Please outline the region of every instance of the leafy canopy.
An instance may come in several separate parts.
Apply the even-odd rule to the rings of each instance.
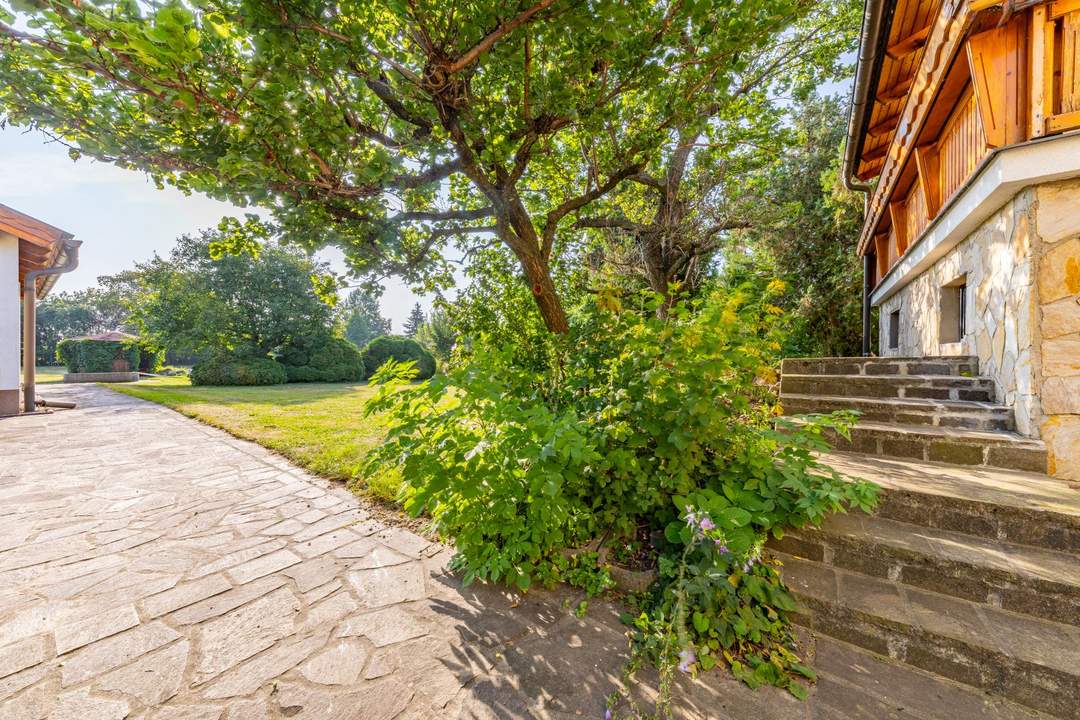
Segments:
[[[566,331],[566,317],[548,268],[555,243],[572,216],[644,169],[672,131],[702,117],[701,108],[726,101],[734,76],[747,67],[753,51],[813,6],[808,0],[591,0],[473,0],[464,4],[433,0],[280,0],[178,0],[150,5],[127,0],[17,2],[20,17],[9,11],[17,0],[0,1],[0,120],[43,128],[79,153],[150,172],[157,181],[240,203],[267,206],[288,235],[314,247],[330,243],[342,247],[355,270],[374,274],[399,273],[416,282],[449,281],[444,248],[450,237],[467,244],[492,234],[513,251],[549,330]]]

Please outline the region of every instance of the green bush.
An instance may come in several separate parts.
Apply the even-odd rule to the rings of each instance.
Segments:
[[[360,351],[350,342],[341,338],[323,335],[295,340],[285,349],[279,359],[285,366],[289,382],[355,382],[365,379],[365,366]]]
[[[60,341],[57,347],[57,358],[66,365],[69,373],[98,373],[122,371],[138,371],[141,355],[139,344],[133,341],[81,339],[74,338]]]
[[[372,340],[363,348],[362,355],[367,377],[370,377],[389,360],[393,359],[396,363],[415,362],[416,374],[414,379],[423,380],[430,378],[434,375],[436,368],[436,362],[434,356],[415,340],[403,336],[383,335]]]
[[[287,373],[284,365],[270,358],[241,357],[225,353],[219,353],[193,366],[190,374],[192,385],[208,385],[223,386],[240,385],[244,386],[281,384],[287,382]]]
[[[795,606],[775,566],[761,554],[765,539],[788,528],[819,523],[827,513],[874,503],[874,486],[846,481],[816,460],[827,427],[847,431],[851,417],[817,417],[776,430],[775,363],[780,331],[777,308],[738,292],[711,295],[692,306],[676,305],[663,320],[655,316],[661,297],[649,294],[629,307],[614,293],[601,293],[572,316],[570,333],[553,339],[557,361],[545,369],[521,360],[514,347],[477,347],[467,364],[419,385],[401,388],[389,382],[368,406],[368,412],[388,412],[392,425],[385,443],[374,450],[362,472],[370,479],[395,471],[406,480],[401,495],[410,513],[426,512],[457,547],[456,564],[467,582],[477,578],[509,582],[521,588],[568,579],[564,551],[601,540],[616,548],[644,534],[655,539],[659,578],[634,622],[638,654],[669,670],[678,663],[689,672],[723,663],[749,684],[774,683],[800,696],[806,689],[793,678],[805,670],[792,651],[787,615]],[[401,379],[393,362],[374,376],[377,382]]]

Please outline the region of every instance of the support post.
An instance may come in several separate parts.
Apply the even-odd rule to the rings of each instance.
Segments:
[[[874,267],[874,257],[867,253],[863,258],[863,286],[862,309],[862,355],[868,358],[871,354],[871,310],[870,299],[872,287],[872,275]]]
[[[23,292],[23,412],[34,412],[36,408],[36,379],[35,375],[36,355],[36,283],[30,283],[28,287],[24,287]]]

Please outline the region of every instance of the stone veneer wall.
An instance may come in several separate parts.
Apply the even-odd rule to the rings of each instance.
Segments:
[[[1032,250],[1034,243],[1034,190],[1029,188],[1021,192],[942,258],[881,305],[880,312],[880,354],[884,356],[972,355],[979,357],[981,374],[994,380],[997,400],[1014,408],[1018,433],[1038,437],[1038,393],[1035,381],[1036,338],[1032,320],[1034,309],[1031,299],[1034,281]],[[965,275],[967,287],[966,334],[959,343],[940,343],[941,288]],[[899,348],[888,349],[888,317],[897,308],[900,312]]]
[[[976,355],[980,360],[980,373],[995,380],[998,401],[1014,408],[1018,432],[1047,442],[1050,475],[1080,481],[1080,179],[1027,187],[940,260],[880,306],[881,355]],[[960,343],[940,343],[940,288],[966,274],[968,293],[966,334]],[[899,307],[901,315],[898,349],[888,349],[888,316]]]
[[[1049,449],[1049,474],[1065,479],[1080,480],[1080,179],[1040,186],[1037,190],[1037,281],[1033,304],[1037,308],[1039,351],[1036,380],[1041,388],[1041,435]]]

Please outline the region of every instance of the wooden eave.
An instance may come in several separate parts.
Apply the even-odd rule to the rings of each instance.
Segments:
[[[932,36],[943,0],[895,0],[891,10],[888,27],[881,47],[873,48],[876,63],[872,94],[873,102],[868,102],[859,139],[861,146],[854,168],[854,175],[864,181],[879,175],[884,166],[883,159],[888,153],[924,54],[924,49]]]
[[[27,273],[51,267],[56,263],[66,241],[73,237],[72,234],[36,219],[0,203],[0,231],[15,236],[18,240],[19,283],[21,287]],[[45,294],[43,278],[38,280],[39,294]]]
[[[907,83],[906,93],[896,100],[880,101],[871,104],[864,127],[862,151],[858,156],[856,176],[864,180],[879,178],[870,197],[858,250],[861,255],[872,251],[873,234],[888,224],[889,213],[888,202],[900,184],[909,184],[911,172],[904,172],[913,156],[915,143],[928,119],[933,103],[945,84],[949,69],[958,54],[975,14],[965,0],[944,0],[944,6],[933,0],[920,3],[911,0],[907,8],[901,0],[897,5],[889,38],[890,45],[927,25],[924,13],[932,12],[932,28],[922,46],[899,62],[888,57],[880,58],[881,70],[875,93],[887,92],[899,84]],[[871,125],[885,120],[898,112],[894,130],[872,138],[866,131]]]

